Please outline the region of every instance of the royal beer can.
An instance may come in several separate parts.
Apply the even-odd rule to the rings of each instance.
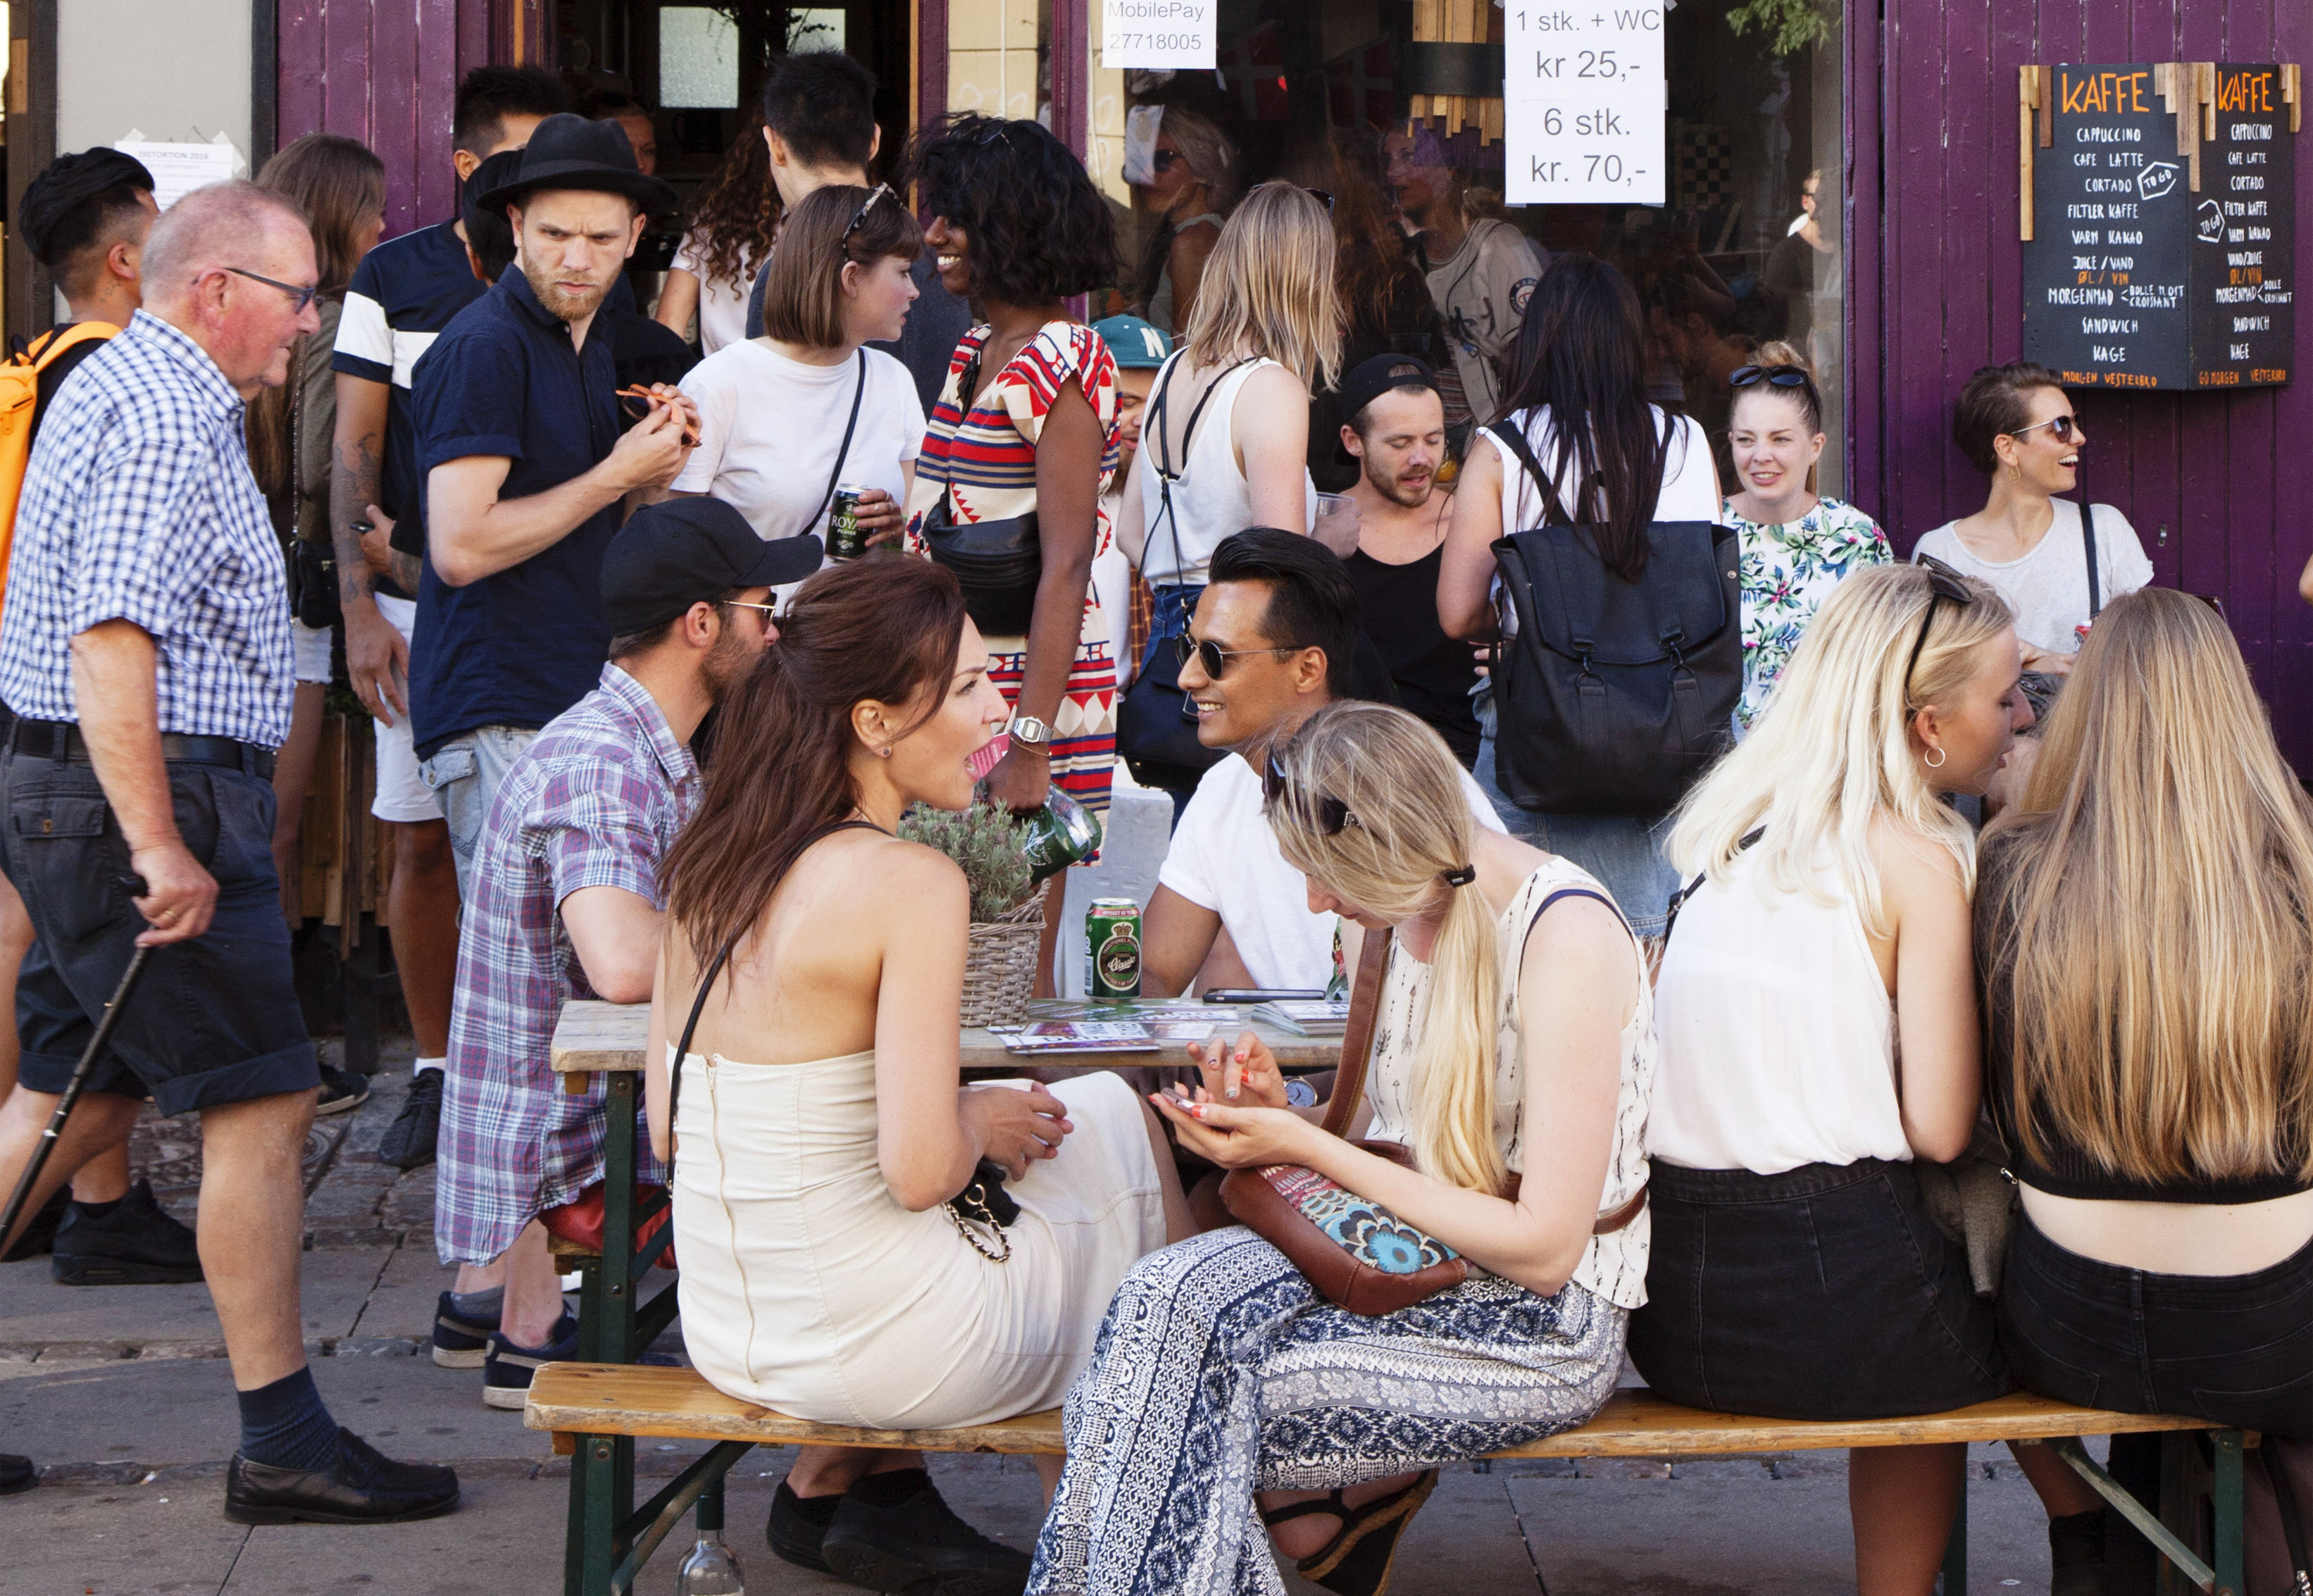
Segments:
[[[850,560],[866,552],[866,542],[858,524],[857,505],[865,488],[857,484],[840,484],[832,496],[826,551],[836,560]]]
[[[1094,1001],[1139,997],[1141,984],[1141,913],[1136,902],[1130,898],[1094,899],[1086,914],[1087,962],[1086,997]]]

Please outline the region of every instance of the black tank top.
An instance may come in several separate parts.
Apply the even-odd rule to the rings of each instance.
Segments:
[[[1403,565],[1385,564],[1359,549],[1344,563],[1359,597],[1367,630],[1385,664],[1403,708],[1438,730],[1465,770],[1474,763],[1481,736],[1468,694],[1478,678],[1472,645],[1446,637],[1438,620],[1436,596],[1442,560],[1442,544],[1421,558]]]

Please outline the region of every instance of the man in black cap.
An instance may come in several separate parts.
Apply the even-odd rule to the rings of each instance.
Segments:
[[[116,149],[99,147],[59,157],[27,184],[18,212],[19,232],[34,260],[48,269],[66,301],[68,324],[95,322],[124,329],[142,303],[141,259],[145,240],[157,214],[152,175],[141,162]],[[41,372],[33,421],[35,434],[65,376],[101,342],[93,339],[61,351]]]
[[[611,539],[602,564],[598,605],[613,634],[596,688],[543,728],[506,771],[469,877],[437,1159],[436,1245],[444,1263],[459,1263],[463,1291],[493,1274],[504,1279],[498,1328],[487,1334],[483,1398],[491,1406],[519,1409],[538,1363],[576,1356],[576,1324],[567,1317],[539,1215],[573,1201],[602,1178],[603,1087],[583,1098],[567,1095],[550,1068],[550,1036],[564,1001],[576,997],[639,1003],[650,997],[664,900],[656,869],[694,803],[699,781],[689,742],[716,699],[743,678],[773,639],[770,589],[817,569],[822,552],[814,537],[761,541],[734,507],[713,498],[685,498],[642,509]]]

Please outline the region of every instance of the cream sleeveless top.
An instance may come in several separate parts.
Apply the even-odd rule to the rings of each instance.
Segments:
[[[1497,1044],[1495,1138],[1509,1170],[1522,1173],[1524,1090],[1522,1042],[1525,1025],[1517,992],[1526,937],[1551,894],[1575,887],[1613,900],[1597,880],[1566,859],[1553,857],[1534,872],[1499,920],[1502,1010]],[[1429,1005],[1430,966],[1394,942],[1377,1011],[1368,1089],[1373,1113],[1368,1137],[1412,1144],[1415,1052]],[[1657,1051],[1652,992],[1638,942],[1630,941],[1639,999],[1620,1036],[1620,1072],[1612,1155],[1599,1211],[1609,1213],[1631,1201],[1648,1181],[1644,1141]],[[1588,1292],[1629,1310],[1644,1304],[1651,1216],[1644,1211],[1621,1230],[1592,1238],[1570,1279]]]
[[[1221,540],[1256,524],[1251,505],[1249,484],[1235,454],[1233,416],[1244,385],[1256,370],[1280,363],[1261,357],[1244,362],[1214,380],[1184,454],[1174,454],[1168,517],[1157,464],[1165,445],[1156,434],[1157,405],[1153,397],[1146,412],[1148,422],[1135,463],[1142,502],[1144,535],[1141,574],[1151,586],[1201,586],[1207,582],[1211,554]],[[1185,392],[1165,402],[1165,427],[1186,428],[1199,398]],[[1318,504],[1316,489],[1304,467],[1305,525],[1285,529],[1306,533],[1314,528]],[[1159,375],[1154,392],[1161,392],[1177,374],[1183,355],[1176,353]]]

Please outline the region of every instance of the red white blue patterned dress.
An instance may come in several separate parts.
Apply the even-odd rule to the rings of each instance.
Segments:
[[[968,416],[963,415],[959,387],[963,373],[991,332],[985,325],[969,331],[952,356],[946,383],[929,419],[909,508],[908,548],[928,557],[919,529],[924,516],[949,491],[955,522],[1006,519],[1036,510],[1035,448],[1053,399],[1070,378],[1078,381],[1104,432],[1099,489],[1104,494],[1119,462],[1115,362],[1104,342],[1087,326],[1058,321],[1046,324],[986,388]],[[1114,752],[1117,690],[1116,669],[1097,593],[1088,584],[1080,639],[1056,721],[1051,766],[1052,780],[1086,807],[1104,813],[1108,806]],[[1025,666],[1026,639],[988,637],[991,681],[1015,703]],[[1113,533],[1105,512],[1096,512],[1095,558],[1109,547]]]

